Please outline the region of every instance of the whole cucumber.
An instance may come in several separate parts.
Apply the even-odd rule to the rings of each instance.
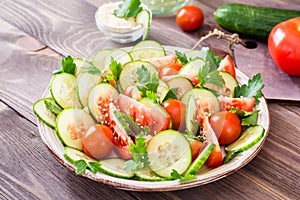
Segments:
[[[274,8],[266,7],[250,6],[250,5],[235,3],[229,3],[221,6],[215,11],[214,16],[217,23],[222,27],[228,31],[238,33],[239,35],[253,39],[259,39],[257,40],[267,41],[269,34],[275,25],[279,23],[288,19],[300,16],[300,10],[290,10]]]

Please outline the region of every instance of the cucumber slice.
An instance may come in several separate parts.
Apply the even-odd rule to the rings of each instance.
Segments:
[[[84,68],[87,68],[93,66],[91,65],[93,64],[88,61],[84,59],[80,58],[73,58],[73,60],[76,66],[76,71],[75,75],[77,76],[81,75],[79,74],[84,71]]]
[[[221,71],[219,72],[223,79],[225,83],[225,96],[232,97],[233,99],[234,95],[234,91],[235,87],[239,86],[237,81],[230,73]]]
[[[156,69],[150,62],[144,61],[131,61],[133,62],[126,63],[123,67],[123,69],[121,73],[120,72],[119,82],[122,89],[123,90],[124,90],[129,86],[134,84],[137,80],[137,75],[136,73],[137,69],[143,66],[147,68],[149,72],[154,73],[158,73]]]
[[[63,108],[69,108],[76,107],[80,109],[81,105],[78,98],[76,90],[76,78],[74,75],[66,73],[59,73],[61,74],[56,74],[52,79],[50,85],[50,89],[51,95],[52,97],[59,106]]]
[[[253,146],[257,143],[263,138],[265,130],[262,126],[258,125],[250,127],[249,127],[245,130],[244,130],[239,138],[234,142],[228,145],[225,149],[227,152],[231,152],[238,153],[245,151]]]
[[[89,92],[93,86],[94,86],[99,82],[100,76],[98,75],[91,74],[87,72],[82,72],[78,77],[76,83],[76,88],[78,97],[80,102],[83,107],[86,107],[87,105],[87,101]]]
[[[98,51],[94,54],[94,55],[92,59],[92,65],[93,65],[99,69],[99,70],[103,70],[105,67],[105,61],[108,56],[112,54],[111,53],[114,51],[111,49],[102,49]]]
[[[143,40],[144,40],[148,37],[150,33],[151,19],[152,19],[151,14],[149,11],[144,9],[145,10],[143,10],[137,14],[136,19],[137,24],[141,24],[142,25],[144,29],[144,33],[142,39]]]
[[[110,55],[108,55],[105,59],[105,68],[109,66],[111,62],[112,57],[114,60],[122,65],[123,65],[131,61],[132,61],[132,57],[131,56],[126,50],[122,49],[116,49],[112,51]]]
[[[110,159],[106,159],[99,161],[101,165],[100,166],[101,171],[106,174],[116,177],[128,179],[134,178],[135,174],[134,172],[128,172],[124,170],[125,166],[126,166],[125,163],[127,161],[119,158],[108,158]]]
[[[190,96],[193,96],[195,100],[197,105],[200,104],[201,108],[206,112],[209,114],[212,114],[220,111],[220,104],[218,99],[211,91],[201,88],[196,88],[188,91],[182,96],[181,101],[187,105]]]
[[[79,150],[82,150],[81,137],[81,135],[85,133],[91,126],[95,124],[94,120],[93,119],[88,113],[81,109],[75,108],[64,109],[57,117],[56,124],[56,130],[59,137],[66,146],[72,147]]]
[[[171,130],[167,130],[159,133],[152,137],[148,142],[147,151],[151,170],[161,177],[171,178],[171,173],[174,168],[179,174],[183,174],[187,170],[191,163],[192,157],[190,144],[184,135],[177,131]]]
[[[64,156],[70,163],[74,164],[75,162],[76,161],[81,160],[85,160],[87,162],[96,162],[98,161],[88,156],[81,151],[80,151],[77,149],[76,149],[69,147],[64,147],[64,154],[65,152]]]
[[[165,56],[166,54],[165,50],[162,45],[155,41],[151,40],[146,40],[142,41],[137,44],[131,49],[130,54],[134,61],[135,60],[139,60],[149,58],[156,58]]]
[[[197,58],[193,60],[184,65],[179,71],[178,74],[191,80],[193,80],[194,77],[198,77],[198,71],[199,71],[201,67],[205,65],[205,61],[204,60],[200,58]]]
[[[197,58],[201,58],[203,57],[202,54],[200,50],[187,50],[189,51],[185,51],[184,54],[187,58],[189,60],[193,60]]]
[[[194,125],[193,122],[197,122],[197,106],[195,100],[193,96],[190,96],[188,102],[186,106],[186,128],[188,132],[194,134],[192,135],[196,135],[198,130],[197,129]]]
[[[193,89],[193,85],[191,81],[188,79],[184,77],[175,77],[171,79],[166,83],[168,84],[170,88],[178,88],[177,98],[180,99],[183,95],[184,94],[188,91],[192,89]]]
[[[151,169],[146,167],[146,168],[141,169],[136,172],[135,175],[137,179],[144,181],[164,181],[169,179],[162,177],[161,177],[155,174]]]
[[[157,90],[157,95],[159,99],[159,102],[162,103],[163,101],[170,89],[169,85],[165,82],[160,79],[159,80],[159,84]]]
[[[56,115],[53,113],[48,109],[47,108],[45,104],[45,101],[48,101],[52,103],[52,104],[56,104],[54,100],[51,98],[42,98],[44,99],[40,99],[34,103],[33,108],[33,110],[35,114],[38,118],[40,120],[45,124],[50,127],[50,128],[55,129],[56,119]]]
[[[215,145],[212,143],[208,143],[206,147],[204,148],[193,162],[189,168],[185,173],[186,175],[189,174],[196,174],[198,171],[204,164],[212,152],[214,148]]]
[[[103,124],[106,124],[107,122],[108,115],[107,115],[109,107],[109,103],[115,101],[119,95],[118,91],[110,84],[106,83],[101,83],[96,85],[90,90],[88,98],[88,103],[87,101],[89,112],[93,115],[94,119]]]

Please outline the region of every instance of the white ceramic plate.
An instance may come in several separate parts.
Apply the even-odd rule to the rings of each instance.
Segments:
[[[181,181],[177,180],[156,182],[123,179],[110,176],[99,172],[95,174],[88,170],[82,176],[86,177],[95,181],[103,183],[120,189],[138,191],[168,191],[184,189],[203,185],[218,180],[231,174],[243,167],[253,159],[260,151],[268,135],[269,127],[269,112],[265,99],[261,98],[260,102],[256,108],[261,110],[259,114],[258,123],[264,127],[265,131],[263,139],[253,147],[241,153],[228,163],[216,168],[208,169],[200,169],[201,173],[198,172],[195,179],[187,181]],[[64,148],[53,129],[44,124],[40,121],[38,121],[38,128],[42,139],[50,151],[60,162],[74,172],[76,168],[64,158]],[[248,77],[236,68],[237,78],[239,84],[244,84],[248,82]],[[184,49],[176,47],[164,46],[167,52],[174,52],[174,50],[184,51]],[[48,87],[41,98],[50,96],[49,89]]]

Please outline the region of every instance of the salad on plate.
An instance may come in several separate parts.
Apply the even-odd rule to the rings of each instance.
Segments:
[[[131,48],[109,49],[102,49],[95,53],[90,61],[69,56],[63,59],[61,69],[54,72],[49,88],[48,94],[34,103],[33,109],[40,122],[48,126],[63,147],[63,157],[69,164],[73,166],[77,174],[105,174],[109,177],[124,179],[156,182],[178,180],[182,181],[197,179],[198,175],[204,174],[213,169],[217,169],[235,161],[242,154],[253,148],[260,143],[266,135],[266,125],[260,124],[261,113],[260,106],[263,96],[261,90],[264,86],[261,75],[257,74],[250,78],[239,80],[238,76],[241,72],[235,68],[234,63],[229,55],[223,58],[217,56],[207,47],[203,47],[199,50],[193,50],[164,46],[153,40],[143,40]]]

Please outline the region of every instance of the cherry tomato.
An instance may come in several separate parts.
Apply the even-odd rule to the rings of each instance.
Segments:
[[[284,72],[290,75],[300,76],[300,51],[299,47],[300,41],[300,17],[296,17],[298,18],[293,18],[280,23],[275,26],[272,30],[269,35],[268,42],[268,46],[269,52],[273,60],[278,67]]]
[[[232,76],[236,78],[236,75],[234,63],[230,55],[226,55],[222,60],[220,63],[219,68],[218,66],[218,70],[223,71],[229,72]]]
[[[198,6],[192,5],[189,5],[185,6],[180,9],[179,10],[176,15],[176,22],[180,28],[186,31],[191,31],[200,28],[203,24],[204,20],[204,16],[203,12]]]
[[[214,131],[215,132],[219,142],[222,145],[226,145],[231,143],[237,139],[240,135],[242,130],[242,128],[240,120],[234,113],[227,111],[222,111],[217,113],[216,113],[211,116],[209,121]]]
[[[212,152],[208,158],[205,163],[207,165],[205,166],[212,167],[217,167],[221,165],[222,165],[223,161],[222,152],[219,145],[216,145],[213,150]]]
[[[167,100],[162,103],[162,107],[166,110],[171,117],[173,124],[173,129],[175,130],[184,131],[185,129],[185,120],[186,108],[185,104],[180,101],[181,100],[174,99],[170,99],[168,100]]]
[[[221,110],[230,110],[233,106],[233,108],[237,108],[241,110],[251,112],[253,110],[255,103],[255,98],[249,97],[236,98],[224,97],[225,98],[220,98]]]
[[[113,142],[112,144],[113,138],[113,134],[110,128],[104,125],[100,124],[96,124],[96,125],[91,126],[88,130],[84,135],[82,139],[82,145],[84,153],[91,157],[98,159],[101,159],[106,157],[112,152],[113,146]]]
[[[201,149],[202,149],[203,143],[197,140],[193,139],[189,139],[189,141],[192,151],[192,160],[196,159],[199,154]]]

